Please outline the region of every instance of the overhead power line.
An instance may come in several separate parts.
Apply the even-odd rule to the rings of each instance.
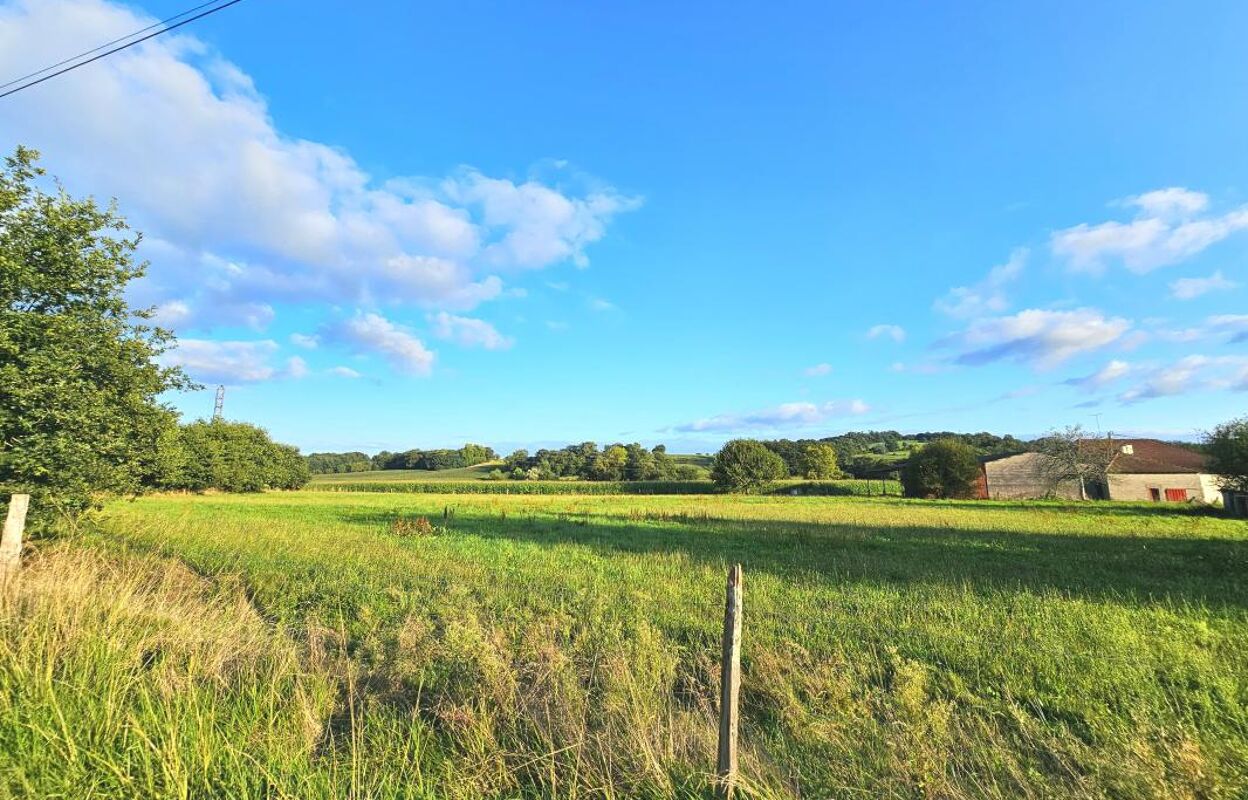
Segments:
[[[1,85],[0,89],[20,84],[0,94],[1,99],[106,57],[237,4],[243,0],[231,0],[218,4],[219,0],[213,0],[194,7],[128,35],[101,45],[72,57]],[[185,19],[180,18],[197,11],[201,12]],[[79,60],[93,53],[99,53],[85,60]],[[51,74],[42,74],[55,69]],[[112,47],[103,52],[97,51]],[[132,38],[144,34],[141,38]],[[41,75],[37,79],[27,80]]]

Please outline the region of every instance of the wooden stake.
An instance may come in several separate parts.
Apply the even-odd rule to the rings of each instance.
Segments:
[[[717,767],[717,796],[723,800],[731,800],[737,779],[738,763],[737,751],[740,678],[740,651],[742,628],[742,602],[743,576],[741,564],[731,566],[728,572],[722,649],[720,722]]]
[[[20,561],[22,546],[22,539],[30,498],[29,494],[13,494],[10,498],[7,515],[0,538],[0,573],[15,572],[20,566]]]

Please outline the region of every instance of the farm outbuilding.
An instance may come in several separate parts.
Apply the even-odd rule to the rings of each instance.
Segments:
[[[1151,439],[1116,440],[1113,444],[1117,448],[1105,482],[1089,482],[1081,489],[1077,480],[1063,481],[1053,486],[1047,467],[1049,457],[1039,453],[1022,453],[985,459],[981,466],[979,497],[986,499],[1021,499],[1051,497],[1079,499],[1085,495],[1089,499],[1171,502],[1199,502],[1213,504],[1221,499],[1216,477],[1207,471],[1206,460],[1203,454],[1182,446]],[[1090,442],[1089,447],[1104,445],[1104,441]]]

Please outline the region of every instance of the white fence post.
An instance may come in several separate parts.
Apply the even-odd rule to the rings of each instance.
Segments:
[[[13,494],[10,499],[7,514],[0,539],[0,575],[19,570],[22,547],[22,539],[30,498],[29,494]]]

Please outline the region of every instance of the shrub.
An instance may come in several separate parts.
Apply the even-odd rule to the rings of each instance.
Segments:
[[[717,454],[711,472],[711,477],[717,485],[730,491],[755,492],[788,475],[788,470],[783,459],[758,440],[732,440],[725,444]]]
[[[417,537],[425,537],[437,535],[445,531],[432,523],[427,517],[421,516],[414,518],[401,517],[393,520],[390,526],[390,532],[396,536]]]
[[[975,449],[954,439],[939,439],[928,444],[912,455],[902,472],[902,482],[907,496],[925,498],[973,498],[980,471],[980,465]]]

